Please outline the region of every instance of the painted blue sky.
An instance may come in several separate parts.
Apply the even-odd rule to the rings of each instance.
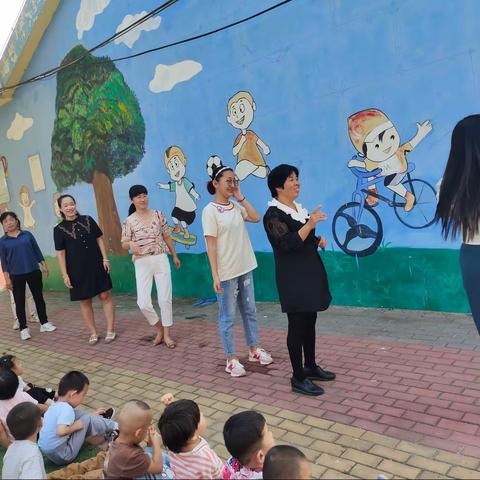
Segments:
[[[188,159],[187,177],[194,182],[201,197],[198,214],[207,201],[205,164],[210,155],[218,154],[226,164],[235,165],[232,148],[237,132],[226,120],[227,99],[238,90],[248,90],[253,95],[257,108],[252,128],[272,150],[266,161],[271,166],[286,162],[299,166],[302,183],[301,203],[310,208],[322,204],[330,218],[321,232],[332,243],[331,220],[338,207],[350,199],[356,181],[346,166],[354,151],[347,132],[347,117],[354,112],[371,107],[383,110],[396,126],[404,142],[414,136],[417,122],[431,120],[434,129],[410,155],[409,160],[416,164],[415,176],[437,184],[447,160],[451,130],[459,119],[479,110],[478,79],[479,67],[478,28],[480,13],[476,0],[423,0],[362,0],[295,0],[271,13],[210,37],[116,64],[137,96],[146,122],[145,157],[134,172],[113,182],[120,217],[124,219],[129,205],[128,188],[135,183],[144,183],[150,191],[151,206],[169,214],[174,204],[174,195],[156,187],[156,183],[170,180],[162,162],[165,148],[175,144],[182,147]],[[17,202],[19,187],[31,181],[26,158],[35,153],[40,153],[47,186],[46,191],[33,194],[38,203],[33,212],[40,223],[53,226],[52,195],[57,190],[50,177],[50,142],[55,113],[56,79],[49,79],[17,91],[13,101],[0,109],[0,147],[11,163],[10,194]],[[160,14],[161,22],[158,28],[143,32],[131,48],[124,44],[112,44],[95,53],[99,56],[119,57],[195,35],[247,16],[275,3],[271,0],[250,0],[242,2],[219,0],[192,0],[178,3]],[[151,10],[159,4],[151,0],[112,0],[79,39],[75,23],[80,4],[79,0],[62,1],[26,73],[28,77],[59,64],[67,52],[78,43],[90,48],[114,33],[125,16]],[[445,246],[436,227],[418,231],[409,230],[398,222],[391,208],[383,205],[376,208],[384,223],[385,240],[393,246],[441,248]],[[153,93],[148,87],[158,64],[172,65],[185,59],[200,63],[203,69],[191,79],[176,85],[168,92]],[[243,191],[262,214],[270,197],[265,181],[250,177],[243,183]],[[75,196],[82,212],[97,216],[92,185],[80,184],[68,190]],[[17,112],[34,119],[34,124],[19,141],[8,140],[4,136]],[[262,225],[249,226],[256,251],[270,251]],[[34,232],[46,252],[54,253],[51,233],[47,228]],[[201,236],[201,224],[198,218],[190,230]],[[204,243],[200,240],[192,252],[204,251]]]

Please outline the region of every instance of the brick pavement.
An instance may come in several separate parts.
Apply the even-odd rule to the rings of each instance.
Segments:
[[[478,478],[480,443],[478,432],[480,416],[480,352],[470,349],[457,349],[432,345],[340,334],[351,330],[350,313],[337,309],[337,335],[319,335],[317,350],[325,365],[338,373],[337,381],[325,385],[326,394],[315,399],[290,393],[288,355],[286,350],[284,326],[274,305],[259,304],[259,318],[270,326],[260,329],[264,346],[274,353],[275,363],[268,367],[248,366],[248,377],[232,380],[223,371],[223,357],[214,320],[214,306],[196,310],[186,302],[175,302],[175,336],[180,343],[175,350],[150,346],[152,333],[130,297],[117,297],[118,340],[110,345],[100,343],[93,347],[88,345],[79,312],[62,294],[47,294],[48,313],[59,328],[54,334],[38,334],[38,326],[32,325],[33,339],[21,344],[12,328],[5,292],[0,297],[1,351],[12,351],[21,355],[27,365],[26,379],[51,385],[68,369],[79,368],[88,373],[93,383],[87,405],[93,408],[109,402],[118,407],[128,397],[143,397],[158,411],[158,397],[167,391],[173,391],[179,398],[193,398],[200,404],[210,423],[209,439],[221,455],[226,456],[221,434],[223,423],[232,413],[247,408],[255,408],[265,413],[278,442],[294,444],[302,448],[313,463],[315,476],[325,478],[375,478],[379,475],[413,478]],[[241,331],[237,329],[238,351],[244,353]],[[455,316],[454,320],[465,322],[465,316]],[[457,340],[462,341],[461,331],[457,330]],[[358,315],[363,318],[368,311],[361,310]],[[381,317],[380,312],[371,312],[372,316]],[[325,330],[323,321],[318,332]],[[364,324],[370,329],[368,318]]]

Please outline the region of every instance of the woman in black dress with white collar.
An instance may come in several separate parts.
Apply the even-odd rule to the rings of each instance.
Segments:
[[[316,209],[309,215],[306,209],[296,202],[300,189],[298,177],[298,169],[294,166],[282,164],[272,170],[268,178],[268,185],[273,198],[263,219],[266,232],[273,249],[276,269],[276,280],[282,311],[288,314],[288,329],[287,344],[293,371],[291,382],[292,391],[308,395],[320,395],[325,391],[311,380],[326,381],[335,379],[335,374],[324,370],[315,363],[315,328],[317,312],[326,310],[330,306],[331,298],[326,271],[317,250],[326,246],[326,240],[315,236],[316,223],[326,219],[325,214]],[[302,351],[305,360],[303,364]]]

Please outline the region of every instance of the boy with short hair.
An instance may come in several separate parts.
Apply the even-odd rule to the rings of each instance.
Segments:
[[[284,445],[278,445],[271,449],[266,456],[263,468],[263,479],[275,480],[311,479],[312,471],[310,463],[304,454],[296,447]]]
[[[82,404],[89,387],[89,380],[84,374],[78,371],[70,371],[60,381],[58,389],[58,400],[50,407],[45,415],[43,427],[40,431],[39,444],[41,450],[51,461],[59,465],[63,465],[72,462],[76,457],[84,442],[98,444],[105,441],[107,436],[113,432],[119,426],[112,420],[101,416],[106,410],[100,409],[92,415],[77,409]]]
[[[161,438],[157,430],[151,425],[152,417],[152,412],[148,404],[140,400],[131,400],[124,405],[119,415],[119,435],[110,445],[105,462],[104,470],[106,479],[149,477],[149,479],[162,478],[159,474],[164,471],[163,455],[161,449]],[[151,457],[139,444],[145,440],[152,451]]]
[[[214,479],[221,478],[223,463],[207,442],[202,436],[205,432],[207,426],[206,421],[197,404],[191,400],[183,399],[171,402],[165,409],[159,420],[158,425],[164,445],[169,449],[170,462],[175,478],[194,479]]]
[[[38,407],[32,402],[22,402],[11,409],[7,416],[6,421],[9,430],[15,441],[9,446],[3,460],[2,478],[7,479],[45,479],[47,478],[44,466],[43,458],[36,442],[38,433],[42,425],[42,414]]]
[[[224,426],[223,433],[225,445],[231,456],[228,460],[223,469],[222,477],[224,480],[235,479],[262,479],[263,466],[266,454],[273,447],[275,443],[272,432],[269,429],[265,419],[261,414],[252,410],[238,413],[230,417],[226,422]]]

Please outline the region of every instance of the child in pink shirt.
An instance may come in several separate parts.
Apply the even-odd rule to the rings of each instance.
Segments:
[[[0,443],[2,443],[4,447],[7,447],[13,440],[6,423],[7,416],[11,409],[22,402],[30,402],[34,404],[38,404],[38,402],[27,393],[19,389],[19,380],[17,375],[10,370],[0,368]],[[38,405],[43,414],[49,406],[44,405]]]
[[[159,419],[158,425],[164,445],[169,449],[170,464],[176,478],[189,479],[216,479],[221,478],[223,463],[207,442],[201,435],[206,431],[206,421],[197,404],[191,400],[177,400],[168,405]]]

